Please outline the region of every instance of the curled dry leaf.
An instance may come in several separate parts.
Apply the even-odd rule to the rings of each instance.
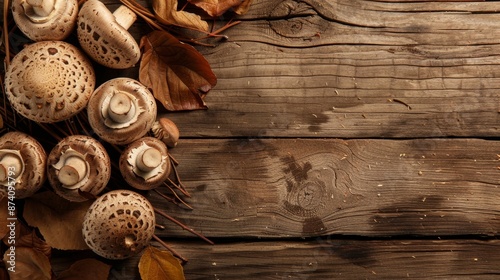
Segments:
[[[234,9],[234,12],[239,15],[242,15],[247,13],[253,0],[244,0],[239,6]]]
[[[50,191],[46,191],[35,195],[26,199],[24,209],[24,217],[28,224],[39,229],[41,234],[49,245],[54,248],[64,250],[83,250],[88,249],[82,235],[82,226],[85,214],[93,201],[88,201],[77,203],[68,201],[62,198]]]
[[[173,36],[166,32],[162,31],[153,31],[141,39],[140,46],[143,52],[142,59],[140,65],[139,80],[150,89],[157,100],[169,111],[194,110],[207,108],[203,100],[204,96],[216,85],[217,79],[208,62],[194,47],[183,43]]]
[[[144,251],[139,262],[139,270],[142,280],[156,280],[160,279],[177,280],[185,280],[183,269],[178,259],[173,256],[170,252],[166,251],[162,251],[152,246],[148,246]]]
[[[209,31],[208,30],[208,23],[200,18],[202,17],[195,14],[184,11],[178,11],[177,8],[178,4],[178,0],[153,0],[152,5],[156,18],[160,23],[168,25],[173,25],[191,29],[198,30],[205,32]]]
[[[71,265],[68,269],[62,272],[58,275],[57,280],[104,280],[108,279],[109,274],[111,266],[95,259],[83,259],[77,261]]]
[[[15,257],[13,263],[9,254],[13,253],[9,250],[7,250],[4,255],[3,261],[8,269],[10,280],[24,280],[28,279],[47,280],[52,279],[52,271],[49,259],[46,255],[32,248],[24,247],[19,247],[15,249]]]
[[[209,15],[213,17],[217,17],[220,16],[230,9],[234,7],[236,7],[242,4],[244,0],[189,0],[187,1],[202,9]]]

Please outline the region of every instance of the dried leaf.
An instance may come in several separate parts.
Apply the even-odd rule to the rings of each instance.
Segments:
[[[73,264],[66,270],[62,272],[58,275],[57,280],[104,280],[108,279],[109,274],[111,266],[104,263],[95,259],[84,259],[77,261]]]
[[[0,200],[0,239],[4,238],[7,234],[11,230],[7,227],[10,221],[6,218],[10,217],[8,215],[8,208],[7,210],[8,204],[8,199],[9,198],[5,197]]]
[[[162,23],[168,25],[173,25],[202,31],[207,32],[209,27],[207,22],[201,19],[201,17],[195,14],[184,11],[178,11],[177,8],[178,4],[177,0],[153,0],[152,5],[157,20]]]
[[[241,0],[189,0],[187,1],[191,3],[202,9],[207,12],[209,16],[216,17],[220,16],[223,14],[228,10],[234,7],[236,7],[243,3],[243,1]]]
[[[50,258],[52,251],[52,247],[45,242],[45,241],[40,238],[34,230],[29,230],[29,232],[24,232],[24,230],[22,230],[20,236],[16,241],[16,247],[27,247],[35,249],[41,252]]]
[[[139,262],[139,270],[142,280],[156,280],[160,279],[171,280],[185,280],[183,269],[178,259],[173,256],[170,252],[166,251],[162,251],[152,246],[148,246],[144,251]]]
[[[194,47],[183,43],[173,36],[166,32],[162,31],[153,31],[142,38],[140,44],[143,54],[140,65],[139,80],[150,89],[157,100],[168,110],[172,111],[206,109],[203,99],[210,89],[216,85],[217,79],[215,75],[212,71],[208,62]]]
[[[234,12],[239,15],[243,15],[247,13],[250,7],[253,0],[244,0],[239,6],[234,9]]]
[[[13,251],[9,250],[5,252],[3,260],[7,268],[9,274],[10,280],[23,280],[27,279],[48,280],[52,279],[52,274],[51,265],[48,257],[41,252],[31,248],[25,247],[16,247]]]
[[[65,250],[83,250],[88,249],[82,235],[82,227],[84,216],[93,201],[87,201],[79,203],[69,201],[64,199],[49,191],[37,194],[26,199],[24,209],[24,217],[29,225],[39,228],[40,232],[48,244],[54,248]]]

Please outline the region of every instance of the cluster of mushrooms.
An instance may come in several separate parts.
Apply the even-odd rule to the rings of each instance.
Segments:
[[[172,168],[167,149],[176,145],[180,132],[172,121],[165,118],[157,118],[157,109],[155,99],[150,91],[138,81],[130,78],[117,78],[110,80],[95,88],[96,80],[91,61],[87,57],[104,66],[114,69],[124,69],[134,66],[140,58],[140,50],[135,40],[127,31],[136,18],[135,14],[123,5],[112,14],[103,3],[97,0],[88,0],[79,9],[77,0],[12,0],[12,11],[15,22],[21,31],[34,42],[17,53],[7,68],[5,78],[6,95],[12,107],[22,116],[32,121],[42,123],[55,123],[69,119],[86,109],[90,126],[100,139],[114,145],[125,145],[117,164],[124,179],[130,186],[140,190],[149,190],[162,185],[171,173]],[[91,196],[98,197],[87,212],[83,226],[83,237],[92,250],[103,257],[111,259],[123,259],[138,253],[149,244],[155,230],[155,217],[153,208],[146,198],[130,190],[114,190],[101,195],[111,176],[111,160],[101,142],[88,135],[71,135],[56,144],[48,154],[36,139],[22,132],[9,132],[0,137],[0,184],[4,186],[0,193],[15,182],[16,198],[21,199],[34,195],[47,180],[55,193],[68,200],[76,202],[86,201]],[[64,41],[75,29],[82,50]]]

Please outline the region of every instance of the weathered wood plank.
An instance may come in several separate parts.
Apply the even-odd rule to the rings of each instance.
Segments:
[[[180,161],[179,172],[192,195],[188,201],[196,210],[188,211],[166,202],[156,195],[150,195],[151,201],[161,209],[210,237],[296,237],[341,234],[370,236],[425,235],[441,236],[450,235],[497,235],[500,228],[500,176],[500,142],[469,139],[447,140],[443,139],[394,141],[388,140],[272,140],[185,140],[171,152]],[[162,236],[190,236],[173,225],[168,230],[158,233]],[[160,224],[171,225],[168,221],[159,218]]]
[[[169,244],[190,260],[184,268],[186,279],[353,279],[394,279],[417,278],[470,279],[476,277],[483,279],[497,279],[500,275],[500,244],[499,240],[483,241],[466,239],[462,240],[354,240],[325,237],[307,241],[265,241],[259,242],[251,241],[235,243],[223,243],[212,246],[194,241],[174,241]],[[114,266],[111,271],[109,279],[139,279],[137,267],[138,257],[124,261],[111,262]],[[53,260],[54,271],[58,273],[68,267],[75,258],[83,258],[89,256],[63,253]]]

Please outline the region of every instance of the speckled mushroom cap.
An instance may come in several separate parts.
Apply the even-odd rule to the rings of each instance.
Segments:
[[[147,190],[155,188],[161,185],[168,178],[171,171],[171,163],[168,154],[167,146],[159,139],[151,137],[145,137],[132,142],[122,153],[119,162],[119,168],[123,177],[128,184],[137,189],[143,190]]]
[[[91,137],[83,135],[73,135],[67,137],[62,140],[53,148],[49,154],[47,162],[47,172],[49,183],[57,194],[70,201],[80,202],[87,200],[87,197],[81,195],[79,191],[91,194],[95,196],[99,194],[106,186],[111,176],[111,166],[110,159],[104,147],[98,141]]]
[[[103,3],[97,0],[89,0],[84,3],[79,12],[77,24],[77,35],[81,46],[88,55],[98,63],[110,68],[119,69],[129,68],[135,65],[140,59],[140,50],[138,44],[132,36],[127,30],[136,19],[136,15],[124,5],[121,6],[112,14]]]
[[[71,44],[60,41],[44,41],[28,45],[13,58],[5,74],[5,82],[6,94],[13,108],[24,117],[37,122],[50,123],[61,121],[70,118],[84,109],[95,87],[95,75],[92,66],[84,54]]]
[[[76,22],[78,11],[78,0],[12,0],[12,14],[18,28],[29,38],[34,41],[55,40],[65,40],[74,29]]]
[[[85,241],[90,248],[97,254],[108,259],[124,259],[135,255],[139,253],[148,245],[154,234],[155,226],[155,216],[153,207],[146,198],[132,191],[126,190],[115,190],[107,193],[98,198],[90,207],[84,218],[82,233]]]
[[[155,120],[157,111],[156,102],[151,92],[143,85],[134,79],[128,78],[116,78],[106,82],[97,88],[90,98],[87,109],[89,122],[96,134],[104,140],[110,143],[122,145],[130,143],[142,137],[151,129],[152,125]]]
[[[15,186],[15,190],[14,199],[20,199],[25,198],[30,196],[40,189],[46,178],[45,168],[47,157],[45,151],[39,142],[34,138],[22,132],[9,132],[0,137],[0,197],[10,195],[9,190],[9,186]]]

